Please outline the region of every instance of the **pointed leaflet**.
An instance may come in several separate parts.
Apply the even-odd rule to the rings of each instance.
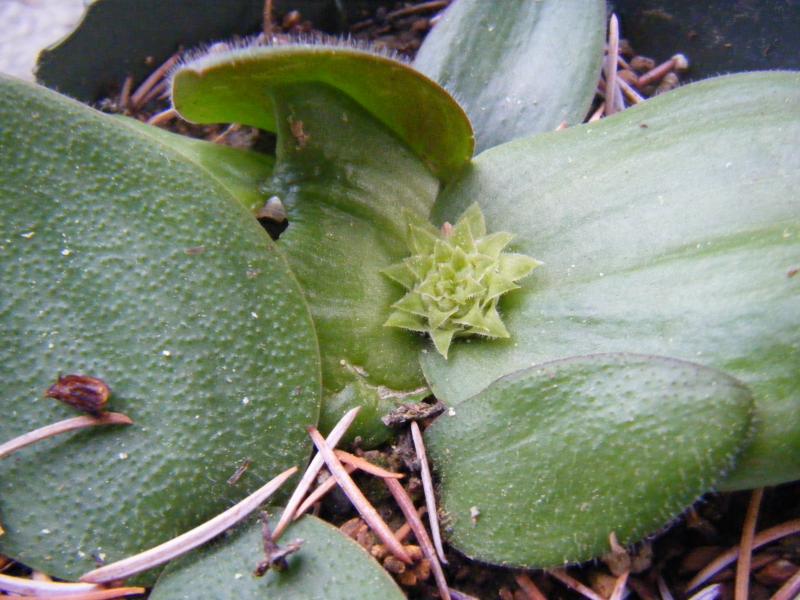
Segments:
[[[505,247],[510,243],[514,236],[512,233],[506,232],[497,232],[488,235],[482,239],[480,243],[477,244],[478,251],[491,257],[492,258],[497,258]]]
[[[680,88],[603,121],[508,144],[479,156],[462,180],[448,189],[441,199],[439,219],[451,219],[476,198],[492,198],[483,206],[490,229],[515,231],[515,248],[545,262],[501,307],[513,342],[454,343],[448,364],[429,353],[421,358],[437,397],[456,404],[510,371],[581,352],[628,351],[668,354],[724,370],[752,387],[756,400],[758,429],[755,440],[724,487],[752,487],[800,478],[800,377],[800,278],[789,276],[800,258],[800,155],[794,149],[800,134],[800,75],[793,73],[762,73],[723,77]]]
[[[480,0],[458,0],[452,4],[424,42],[413,63],[416,68],[440,83],[462,102],[475,128],[479,151],[526,135],[553,130],[564,121],[571,125],[580,123],[589,109],[600,72],[604,41],[606,8],[603,0],[507,0],[503,2]]]
[[[430,334],[438,353],[446,359],[447,359],[449,349],[456,330],[452,327],[447,329],[436,329],[430,330]]]
[[[74,578],[96,566],[92,554],[99,551],[111,562],[157,544],[203,522],[284,469],[306,461],[310,448],[303,428],[316,420],[320,398],[318,350],[307,306],[292,274],[262,229],[222,185],[172,149],[114,119],[39,87],[4,79],[0,81],[0,269],[3,309],[0,313],[0,374],[5,382],[0,398],[0,441],[72,415],[73,411],[42,395],[60,374],[84,374],[102,378],[111,388],[110,409],[128,414],[135,424],[70,434],[29,447],[0,463],[0,494],[4,535],[0,539],[0,552],[58,577]],[[253,464],[234,490],[224,482],[248,456]]]
[[[260,600],[264,598],[279,598],[283,600],[303,600],[311,598],[323,598],[334,600],[385,598],[391,600],[402,600],[404,595],[386,571],[359,545],[332,526],[313,516],[306,516],[290,526],[279,541],[279,546],[299,538],[304,540],[300,550],[287,558],[289,567],[285,572],[269,571],[261,578],[253,576],[253,569],[263,557],[263,541],[260,523],[255,521],[171,564],[159,579],[150,596],[151,600],[163,600],[199,596],[221,600]]]
[[[403,262],[392,265],[381,270],[381,273],[403,286],[405,289],[412,289],[415,281],[414,273],[410,269],[407,263]]]
[[[425,434],[428,452],[439,476],[442,510],[449,516],[448,540],[462,553],[478,561],[527,568],[547,568],[587,560],[609,552],[609,536],[613,531],[622,544],[634,543],[660,529],[719,481],[747,440],[753,399],[745,386],[723,373],[686,362],[648,356],[626,355],[597,355],[547,363],[509,375],[438,418]]]

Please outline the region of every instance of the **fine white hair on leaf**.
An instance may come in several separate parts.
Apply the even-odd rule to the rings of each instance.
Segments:
[[[175,74],[184,69],[200,70],[227,61],[245,61],[259,57],[263,49],[288,46],[310,48],[339,48],[353,50],[410,65],[410,61],[395,51],[381,46],[376,46],[367,41],[356,39],[350,36],[341,37],[322,33],[315,34],[283,35],[267,38],[262,34],[205,44],[186,51],[169,73],[168,78],[171,87]]]

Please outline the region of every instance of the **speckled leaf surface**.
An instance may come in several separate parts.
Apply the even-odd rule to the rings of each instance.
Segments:
[[[115,120],[39,87],[4,79],[0,85],[0,200],[3,218],[0,222],[0,338],[0,375],[5,383],[0,398],[0,439],[4,440],[75,414],[72,410],[42,395],[59,374],[78,373],[102,378],[112,389],[109,408],[129,414],[135,424],[69,434],[32,446],[0,462],[0,509],[5,535],[0,538],[0,552],[52,575],[72,579],[95,566],[95,556],[112,562],[168,539],[210,518],[287,467],[304,463],[310,450],[304,428],[317,420],[320,391],[318,349],[306,303],[284,259],[251,215],[221,185],[171,149],[137,133]],[[235,488],[225,482],[246,457],[253,463]]]
[[[489,230],[507,230],[519,235],[511,247],[545,262],[502,306],[511,341],[455,343],[447,363],[430,353],[423,356],[423,367],[437,397],[455,405],[505,374],[543,362],[578,354],[630,351],[672,356],[719,368],[752,387],[756,401],[758,429],[755,440],[723,487],[752,487],[800,478],[800,278],[790,275],[800,264],[800,157],[795,148],[800,135],[800,74],[776,72],[723,77],[687,86],[602,121],[503,145],[479,156],[468,173],[440,197],[437,219],[454,218],[474,200],[483,206]]]
[[[344,44],[340,46],[321,45],[263,46],[209,54],[187,63],[174,77],[173,103],[182,116],[193,122],[206,123],[228,122],[245,124],[271,131],[279,129],[270,90],[280,86],[302,83],[317,83],[332,87],[351,99],[410,147],[437,176],[443,179],[452,178],[472,156],[474,140],[470,123],[460,106],[436,83],[404,63]]]
[[[271,179],[274,162],[274,157],[269,155],[179,135],[160,128],[144,124],[134,119],[122,117],[121,122],[171,148],[212,176],[249,210],[256,210],[264,205],[263,186]]]
[[[301,539],[305,541],[299,551],[288,558],[289,569],[282,573],[270,571],[261,579],[252,575],[256,566],[263,558],[263,541],[260,523],[255,521],[243,526],[169,566],[163,573],[150,596],[151,600],[193,600],[201,589],[204,597],[226,600],[253,600],[267,598],[278,600],[351,600],[380,598],[390,600],[401,600],[405,597],[386,571],[364,550],[355,542],[327,523],[312,516],[306,516],[289,527],[282,537],[281,543]]]
[[[622,544],[635,542],[660,529],[718,481],[746,440],[753,402],[748,388],[723,373],[686,362],[649,356],[614,354],[572,358],[541,365],[509,375],[437,419],[426,432],[427,449],[440,479],[440,493],[448,541],[469,557],[491,563],[527,567],[546,568],[587,560],[610,551],[609,534],[614,532]]]
[[[446,135],[441,124],[427,133],[416,127],[456,105],[442,95],[428,107],[429,93],[444,94],[434,83],[426,83],[407,66],[351,49],[301,48],[248,49],[222,62],[213,57],[176,74],[173,88],[175,105],[189,119],[204,121],[242,121],[277,130],[278,139],[274,175],[264,194],[277,196],[286,208],[289,226],[278,241],[308,297],[320,342],[324,389],[330,401],[321,421],[324,429],[355,404],[369,407],[370,414],[425,393],[425,383],[416,357],[424,342],[421,337],[383,326],[391,311],[390,305],[404,295],[402,287],[381,274],[381,270],[407,257],[405,210],[427,219],[440,183],[413,148],[415,144],[441,144],[436,135]],[[394,77],[400,78],[387,89],[404,84],[403,106],[384,123],[359,102],[367,90],[379,89]],[[388,437],[390,431],[373,417],[373,428],[361,422],[350,432],[377,443]],[[393,126],[411,123],[414,143],[398,138]],[[370,108],[388,110],[377,93]],[[468,154],[447,154],[447,163],[457,155],[462,164]],[[464,118],[458,108],[455,120]]]
[[[448,9],[423,43],[413,63],[416,68],[444,86],[462,103],[475,129],[478,151],[527,135],[553,130],[563,122],[573,125],[583,122],[594,96],[603,54],[606,8],[604,0],[508,0],[501,2],[488,2],[484,0],[456,0]]]

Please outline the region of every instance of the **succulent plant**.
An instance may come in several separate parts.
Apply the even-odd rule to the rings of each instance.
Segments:
[[[438,352],[446,358],[453,338],[477,335],[493,338],[510,338],[497,309],[499,299],[504,294],[519,287],[515,282],[530,274],[541,263],[525,255],[502,252],[514,236],[507,232],[497,232],[487,235],[485,221],[479,205],[475,203],[468,208],[454,226],[446,221],[439,232],[428,223],[407,212],[407,243],[412,256],[385,269],[381,272],[407,289],[408,293],[391,305],[394,309],[384,325],[429,334]]]
[[[41,397],[59,374],[80,373],[108,382],[110,407],[128,412],[134,424],[84,432],[28,449],[0,462],[3,529],[0,552],[67,580],[94,566],[93,552],[114,560],[157,544],[206,519],[278,471],[308,461],[307,426],[329,424],[352,405],[367,407],[355,429],[370,444],[393,435],[378,418],[396,405],[434,393],[449,409],[425,433],[449,523],[443,532],[450,545],[482,561],[543,568],[591,558],[604,551],[611,531],[628,543],[659,530],[704,491],[769,485],[800,478],[797,270],[800,224],[797,207],[800,74],[787,72],[740,74],[692,84],[595,123],[582,124],[592,101],[603,56],[605,1],[492,2],[456,0],[426,40],[413,65],[343,43],[234,44],[185,61],[171,74],[172,109],[190,122],[247,124],[276,134],[274,156],[189,139],[88,108],[55,92],[17,81],[0,79],[0,270],[2,281],[0,371],[6,384],[0,399],[0,441],[53,421],[68,408]],[[170,598],[203,576],[224,594],[258,532],[252,528],[171,568],[160,593]],[[346,547],[379,589],[397,592],[372,559],[317,522],[306,522],[312,556]],[[289,225],[275,242],[253,218],[264,202],[280,203]],[[241,583],[242,594],[256,597],[270,584],[301,596],[312,583],[271,576]],[[327,597],[372,597],[370,586],[351,581],[326,588]],[[92,4],[98,16],[142,6],[118,1]],[[226,483],[247,457],[253,464],[234,487]],[[106,30],[86,20],[84,45]],[[207,560],[224,566],[224,573],[209,574]],[[536,528],[536,541],[518,534]]]

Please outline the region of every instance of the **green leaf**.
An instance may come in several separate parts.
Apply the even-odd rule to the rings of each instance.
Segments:
[[[120,121],[141,133],[174,150],[213,177],[247,208],[254,211],[264,206],[265,198],[261,189],[271,177],[274,164],[274,157],[263,154],[187,137],[145,124],[133,119],[122,117]]]
[[[212,53],[185,64],[176,74],[173,81],[173,104],[185,119],[199,123],[236,122],[275,132],[286,125],[275,122],[280,111],[270,93],[272,89],[292,84],[322,84],[338,91],[349,98],[400,139],[442,180],[448,180],[461,170],[472,155],[474,140],[470,123],[460,106],[438,85],[404,63],[349,46],[299,45],[293,46],[257,47]]]
[[[340,391],[327,395],[325,399],[325,408],[320,418],[319,426],[321,430],[330,431],[347,411],[356,406],[360,406],[361,410],[340,444],[345,445],[354,442],[356,438],[360,438],[359,446],[370,448],[384,443],[394,437],[395,431],[384,424],[382,418],[401,405],[420,401],[430,395],[430,390],[424,385],[412,390],[404,391],[391,389],[385,386],[370,385],[367,375],[346,363],[340,366],[343,373],[349,374],[349,380]]]
[[[420,75],[408,75],[409,67],[351,49],[307,48],[263,48],[245,51],[239,63],[229,56],[226,62],[177,73],[173,87],[176,105],[190,117],[220,120],[245,118],[277,128],[277,157],[272,179],[264,188],[265,195],[279,197],[287,211],[289,226],[278,241],[308,298],[320,342],[325,395],[333,398],[353,382],[352,375],[340,366],[343,362],[364,372],[367,384],[403,393],[426,386],[416,356],[424,342],[421,338],[384,326],[392,313],[391,304],[398,299],[397,286],[380,272],[407,256],[407,213],[414,213],[420,222],[426,220],[440,183],[417,156],[394,133],[339,88],[313,81],[333,66],[342,69],[337,76],[356,75],[360,85],[371,79],[377,84],[391,75],[417,88],[430,91],[436,84],[419,84]],[[227,97],[219,98],[217,85],[220,81],[238,90],[235,98],[245,99],[228,107],[218,103],[233,101]],[[294,83],[300,76],[313,80],[309,83]],[[333,417],[328,413],[322,422],[329,423]],[[420,232],[434,228],[428,223]],[[242,74],[253,76],[248,82]]]
[[[440,479],[440,496],[447,523],[445,533],[450,543],[469,558],[502,565],[529,568],[549,568],[587,560],[609,552],[609,534],[615,533],[622,544],[633,543],[660,529],[721,479],[746,440],[751,418],[752,398],[746,387],[721,372],[682,361],[638,355],[594,355],[548,363],[507,376],[437,419],[425,433],[427,450]]]
[[[102,378],[113,390],[108,408],[128,414],[135,424],[67,434],[32,446],[0,462],[0,501],[5,534],[0,539],[0,552],[55,576],[71,579],[95,567],[94,553],[111,562],[156,545],[205,521],[288,467],[305,463],[311,448],[304,428],[317,420],[320,398],[319,359],[312,323],[305,300],[282,255],[254,219],[219,182],[172,149],[121,122],[37,86],[5,79],[0,82],[0,330],[0,377],[5,381],[0,397],[0,440],[6,441],[27,431],[74,415],[74,411],[42,395],[60,374],[82,374]],[[253,464],[235,488],[225,482],[248,457]]]
[[[485,220],[479,204],[476,202],[470,206],[458,220],[454,228],[453,235],[455,236],[460,229],[467,228],[470,233],[473,240],[486,236],[486,229]],[[469,249],[474,250],[471,246]]]
[[[455,329],[451,328],[447,329],[436,329],[430,330],[430,334],[438,353],[446,360],[448,355],[449,348],[456,331]]]
[[[287,558],[289,567],[285,572],[268,571],[261,579],[252,575],[256,566],[263,558],[263,541],[260,522],[253,521],[170,565],[159,579],[150,596],[150,600],[171,600],[203,597],[221,600],[259,600],[265,598],[288,600],[346,600],[382,598],[393,600],[402,600],[405,596],[385,570],[358,544],[327,523],[312,516],[305,516],[287,529],[278,544],[302,538],[303,544],[299,551]]]
[[[537,267],[541,265],[540,262],[528,256],[519,254],[506,253],[499,256],[499,270],[502,275],[512,280],[518,280],[524,278],[528,275]]]
[[[419,254],[427,254],[432,253],[437,241],[437,237],[426,228],[419,227],[413,224],[409,224],[408,229],[408,245],[412,252]]]
[[[748,488],[800,478],[800,377],[800,278],[788,276],[800,262],[800,155],[794,150],[800,135],[800,74],[774,72],[723,77],[683,87],[599,122],[512,143],[480,155],[468,173],[441,196],[437,219],[450,219],[476,199],[493,199],[482,204],[490,230],[505,229],[518,234],[514,249],[541,259],[545,263],[500,305],[513,340],[453,345],[448,363],[429,353],[421,359],[436,396],[455,405],[509,372],[575,354],[630,351],[674,356],[724,370],[752,387],[756,401],[758,429],[754,442],[723,488]]]
[[[425,320],[421,317],[408,312],[398,310],[398,311],[393,312],[384,324],[387,327],[399,327],[421,332],[427,331],[428,327]]]
[[[403,262],[385,268],[381,270],[381,273],[404,287],[405,289],[409,290],[413,288],[415,280],[414,274],[409,267],[407,263]]]
[[[424,41],[413,63],[415,67],[450,90],[462,103],[475,129],[479,151],[526,135],[553,130],[563,122],[573,125],[582,122],[594,96],[603,54],[606,8],[603,0],[508,0],[501,3],[478,0],[456,0]]]
[[[498,258],[505,247],[510,243],[514,236],[512,233],[500,231],[488,235],[477,244],[477,251],[492,258]]]

